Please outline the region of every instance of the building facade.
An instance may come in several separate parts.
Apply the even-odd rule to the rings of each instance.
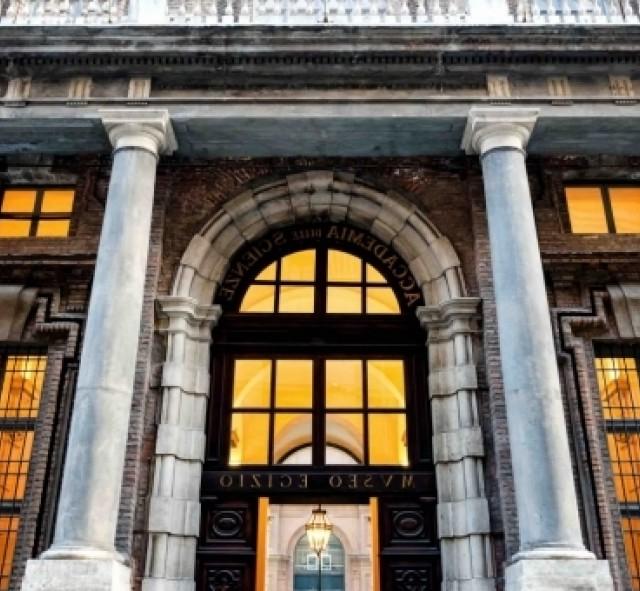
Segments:
[[[319,588],[336,591],[629,590],[640,589],[640,111],[640,7],[636,1],[308,2],[6,0],[0,3],[0,424],[0,590],[299,591]],[[335,525],[328,552],[314,557],[303,537],[305,519],[320,502]]]

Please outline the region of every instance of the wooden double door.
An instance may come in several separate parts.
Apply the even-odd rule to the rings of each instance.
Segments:
[[[441,578],[439,549],[436,532],[436,512],[435,499],[403,496],[377,497],[378,515],[371,520],[379,525],[371,533],[378,538],[371,546],[378,549],[378,554],[372,561],[372,565],[379,569],[378,588],[370,591],[439,591]],[[255,496],[233,495],[203,499],[201,529],[197,555],[196,591],[255,591],[262,586],[256,581],[257,567],[261,558],[258,553],[265,550],[259,543],[259,499]],[[290,591],[294,586],[292,580],[289,588],[269,591]],[[322,503],[329,503],[332,499],[326,498]],[[310,502],[301,498],[298,502]]]

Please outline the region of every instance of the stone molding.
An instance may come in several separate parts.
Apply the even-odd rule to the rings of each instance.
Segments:
[[[21,285],[2,285],[0,288],[0,341],[6,341],[8,340],[17,341],[21,340],[27,318],[32,308],[36,298],[37,292],[37,288],[27,288]]]
[[[469,112],[467,123],[463,136],[461,147],[468,154],[478,154],[482,156],[490,150],[498,148],[509,148],[521,150],[525,150],[539,114],[539,109],[522,107],[472,107]]]
[[[161,154],[170,155],[178,148],[168,111],[164,110],[134,109],[122,109],[100,110],[102,121],[111,143],[115,151],[125,148],[143,149],[153,153],[156,157]]]
[[[449,240],[416,207],[393,191],[381,192],[352,175],[329,171],[313,171],[297,174],[245,191],[224,204],[188,245],[181,261],[170,296],[158,300],[161,332],[168,332],[166,371],[174,376],[194,371],[208,376],[210,335],[202,333],[204,326],[215,326],[215,306],[210,306],[234,254],[247,243],[277,228],[321,219],[349,223],[370,233],[393,248],[407,261],[428,305],[418,310],[418,318],[429,334],[429,371],[443,377],[432,402],[434,433],[437,450],[438,503],[442,508],[441,536],[444,590],[472,589],[495,590],[491,543],[488,533],[488,505],[484,493],[483,452],[475,390],[476,381],[471,338],[475,334],[479,299],[464,297],[466,291],[458,257]],[[143,591],[192,591],[196,535],[154,531],[151,527]],[[177,471],[178,453],[184,453],[176,436],[169,456],[160,453],[170,436],[157,442],[153,496],[171,496],[175,487],[192,495],[183,501],[198,504],[202,460],[190,459],[190,472]],[[163,424],[176,424],[166,414],[170,408],[178,416],[180,405],[198,399],[206,402],[207,391],[185,392],[184,384],[193,380],[183,375],[168,381],[166,372],[163,381]],[[186,429],[205,429],[203,416],[201,423],[181,426]],[[178,565],[167,549],[185,558]],[[183,352],[191,342],[193,355]],[[175,478],[182,479],[178,487],[173,486]],[[448,522],[467,525],[448,527]]]
[[[640,338],[640,283],[624,283],[616,285],[609,285],[607,288],[612,306],[619,334],[621,338]]]

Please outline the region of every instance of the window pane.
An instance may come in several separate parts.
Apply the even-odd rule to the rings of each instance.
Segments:
[[[406,419],[404,414],[391,414],[371,413],[368,418],[369,424],[369,464],[374,465],[395,465],[408,466],[408,459],[406,440]]]
[[[640,419],[640,386],[639,379],[640,375],[636,366],[636,360],[631,357],[621,357],[617,358],[596,358],[596,365],[597,375],[603,410],[604,419]]]
[[[33,431],[0,431],[0,501],[18,501],[24,498],[33,440]]]
[[[4,192],[1,211],[4,213],[32,213],[35,207],[36,190],[8,190]]]
[[[376,269],[372,266],[368,264],[366,266],[366,279],[367,283],[382,283],[386,284],[387,282],[383,275]]]
[[[362,262],[360,258],[344,252],[336,250],[328,250],[328,263],[327,280],[330,282],[362,282]]]
[[[45,213],[69,213],[72,211],[74,198],[74,190],[45,190],[43,197],[41,211]]]
[[[30,233],[31,220],[6,220],[0,220],[0,237],[28,237]]]
[[[46,356],[9,356],[6,361],[4,374],[2,380],[2,389],[0,395],[0,418],[36,418],[38,414],[46,364]]]
[[[229,465],[268,464],[269,435],[269,415],[265,413],[256,414],[252,413],[233,413],[232,418]]]
[[[234,408],[238,408],[257,407],[261,408],[270,406],[271,377],[271,360],[236,360],[234,367],[233,402]]]
[[[300,286],[282,285],[280,289],[279,312],[288,313],[312,313],[314,310],[314,286]]]
[[[566,196],[572,232],[577,233],[606,233],[608,232],[602,196],[601,189],[596,187],[566,187]]]
[[[312,374],[313,364],[311,360],[276,360],[276,406],[281,408],[286,407],[310,408],[312,405]]]
[[[375,313],[396,314],[400,313],[400,307],[394,292],[391,288],[368,287],[366,293],[366,313]]]
[[[362,313],[361,287],[327,287],[327,313]]]
[[[621,520],[623,536],[629,571],[632,581],[632,587],[633,591],[640,591],[640,517],[623,517]]]
[[[10,578],[15,550],[19,523],[19,517],[15,516],[6,516],[0,516],[0,590],[5,590],[9,589]]]
[[[315,250],[305,250],[290,254],[282,258],[281,265],[281,280],[286,281],[314,281],[315,277]]]
[[[274,463],[280,463],[290,453],[297,449],[311,444],[312,440],[312,415],[309,413],[276,413],[275,417],[274,440]]]
[[[240,308],[240,312],[274,312],[275,300],[275,285],[251,285],[247,291],[242,301]]]
[[[608,433],[607,438],[617,496],[619,501],[624,503],[640,501],[640,433]]]
[[[368,391],[368,405],[372,408],[405,408],[404,363],[400,360],[368,360],[367,365]]]
[[[339,448],[347,452],[359,464],[364,463],[363,426],[363,416],[359,413],[328,413],[326,416],[326,446]],[[330,464],[336,460],[337,454],[326,454],[325,463]],[[342,463],[338,458],[338,462]]]
[[[256,278],[258,280],[271,281],[275,281],[276,277],[276,261],[263,269],[263,271],[258,274]]]
[[[36,236],[41,237],[68,237],[70,225],[70,220],[40,220],[37,225],[36,232]]]
[[[363,387],[362,360],[327,360],[325,370],[326,386],[326,408],[363,408]]]
[[[640,233],[640,188],[610,188],[609,193],[616,231],[618,233]]]

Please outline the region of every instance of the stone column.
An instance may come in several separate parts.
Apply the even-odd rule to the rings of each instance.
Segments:
[[[598,560],[584,548],[579,517],[551,323],[525,162],[525,148],[537,118],[538,110],[513,108],[471,109],[463,142],[466,152],[480,154],[484,180],[503,376],[520,536],[520,550],[506,570],[506,590],[598,590],[613,589],[607,562]]]
[[[159,154],[174,151],[175,143],[167,111],[116,110],[103,112],[103,122],[114,147],[113,167],[101,235],[83,345],[53,545],[40,559],[28,562],[22,591],[53,591],[123,591],[131,588],[129,569],[114,547],[127,440],[143,299],[156,170]]]

